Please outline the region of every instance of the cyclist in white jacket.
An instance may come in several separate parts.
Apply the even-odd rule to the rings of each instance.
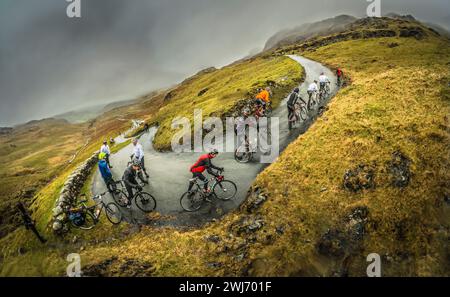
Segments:
[[[330,83],[330,81],[328,77],[323,73],[321,73],[320,77],[319,75],[320,91],[323,91],[327,83]]]
[[[133,155],[132,157],[137,160],[141,163],[141,167],[145,174],[148,179],[149,176],[146,171],[144,159],[144,153],[142,145],[139,143],[137,138],[133,140],[133,147],[134,145],[133,151]]]
[[[307,90],[308,95],[309,97],[308,101],[308,105],[309,107],[309,103],[313,94],[318,92],[317,80],[314,80],[314,82],[310,84]]]

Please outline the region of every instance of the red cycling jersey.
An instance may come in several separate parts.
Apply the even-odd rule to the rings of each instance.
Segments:
[[[195,164],[191,166],[190,171],[194,173],[195,172],[201,173],[205,171],[210,164],[210,158],[209,154],[205,154],[200,157]]]

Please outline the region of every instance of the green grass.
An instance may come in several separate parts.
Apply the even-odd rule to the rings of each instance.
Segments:
[[[303,71],[299,64],[287,57],[265,58],[258,58],[236,63],[213,72],[200,74],[184,82],[172,90],[173,97],[165,103],[149,120],[150,124],[159,123],[159,128],[154,141],[154,149],[169,150],[172,136],[177,132],[171,128],[172,120],[177,117],[187,117],[192,123],[194,109],[202,109],[203,117],[216,116],[220,117],[233,109],[236,103],[243,99],[252,98],[256,93],[256,89],[268,86],[272,81],[276,86],[272,88],[274,107],[278,105],[285,94],[298,83],[303,75]],[[207,88],[207,92],[199,97],[199,92]]]

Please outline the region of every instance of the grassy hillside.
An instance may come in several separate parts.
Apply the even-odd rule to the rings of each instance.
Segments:
[[[270,57],[240,61],[222,69],[211,71],[204,71],[188,79],[168,92],[159,93],[148,98],[142,98],[138,104],[116,108],[108,112],[84,125],[69,125],[62,130],[69,132],[64,139],[78,142],[79,146],[84,145],[87,137],[89,141],[73,162],[57,168],[58,175],[49,183],[38,188],[36,194],[29,198],[32,202],[30,208],[37,223],[38,228],[51,242],[45,246],[40,245],[34,237],[22,227],[0,239],[1,252],[0,257],[1,275],[53,275],[62,273],[66,254],[75,249],[85,250],[107,243],[116,243],[121,239],[140,230],[134,226],[123,224],[118,228],[113,228],[109,223],[103,224],[91,232],[72,232],[63,238],[54,237],[50,228],[51,210],[67,177],[74,168],[99,148],[103,139],[108,139],[127,129],[131,119],[143,119],[151,124],[160,123],[160,133],[157,137],[158,148],[163,149],[168,147],[173,132],[169,126],[174,116],[187,116],[191,118],[194,108],[203,108],[205,117],[212,114],[220,116],[233,110],[238,101],[252,96],[257,88],[272,85],[275,106],[301,79],[303,72],[299,64],[286,57]],[[51,144],[41,143],[40,150],[47,151],[51,148],[52,140],[58,140],[55,133],[55,138],[44,137]],[[73,127],[79,127],[84,136],[69,133]],[[42,155],[44,161],[49,155],[60,156],[59,151],[52,151]],[[45,131],[51,135],[52,129],[46,127]],[[43,161],[38,164],[44,168],[47,164]],[[77,238],[76,243],[71,243],[75,234]],[[12,186],[17,187],[20,182],[16,181]],[[47,257],[58,260],[51,261]],[[7,152],[5,159],[9,158]]]
[[[370,252],[382,255],[382,275],[411,275],[415,276],[450,275],[450,252],[448,242],[450,237],[449,174],[449,128],[450,95],[449,82],[450,49],[449,42],[414,22],[383,21],[380,25],[396,33],[390,37],[365,32],[355,38],[341,39],[336,37],[281,49],[273,53],[292,52],[304,55],[334,67],[341,66],[352,83],[338,93],[326,111],[308,131],[289,146],[274,163],[258,176],[251,194],[241,209],[227,215],[223,219],[196,230],[182,230],[144,226],[136,233],[123,226],[124,230],[112,229],[114,240],[103,230],[90,234],[91,239],[82,238],[72,247],[68,238],[65,244],[42,249],[30,245],[29,251],[21,255],[14,254],[25,243],[12,235],[0,241],[3,251],[2,275],[20,274],[47,275],[63,274],[65,270],[65,256],[68,251],[78,250],[81,254],[83,270],[86,275],[124,275],[193,276],[250,275],[365,276],[367,266],[366,257]],[[401,31],[419,26],[421,34],[399,37]]]
[[[38,121],[15,128],[10,134],[0,136],[0,215],[1,219],[0,238],[13,230],[18,223],[15,206],[19,200],[26,202],[30,200],[39,189],[53,179],[72,157],[82,146],[87,139],[83,132],[84,125],[71,125],[64,120],[51,120]]]
[[[366,257],[369,253],[378,253],[383,257],[383,275],[404,275],[425,276],[450,274],[450,252],[448,243],[450,223],[449,191],[450,165],[449,151],[450,147],[449,131],[450,93],[449,85],[450,45],[448,40],[442,39],[423,28],[427,35],[419,40],[415,38],[385,38],[342,42],[300,53],[334,67],[342,67],[353,82],[351,86],[341,91],[329,106],[329,110],[311,127],[310,131],[289,146],[279,160],[259,176],[255,186],[270,194],[270,199],[259,212],[269,221],[276,220],[289,227],[285,239],[255,255],[256,274],[285,275],[319,274],[324,275],[365,275]],[[350,169],[354,175],[349,177],[344,188],[344,174]]]
[[[285,57],[280,59],[270,57],[264,58],[251,59],[236,63],[218,70],[211,69],[203,72],[185,81],[164,95],[163,101],[158,111],[146,119],[151,124],[158,124],[159,128],[154,141],[154,148],[161,150],[169,150],[172,137],[176,131],[171,128],[172,121],[176,116],[187,117],[192,123],[193,119],[194,109],[202,109],[203,117],[214,116],[221,117],[234,109],[237,103],[243,99],[253,98],[259,88],[272,87],[274,107],[276,107],[293,86],[299,82],[302,76],[302,70],[297,63]]]

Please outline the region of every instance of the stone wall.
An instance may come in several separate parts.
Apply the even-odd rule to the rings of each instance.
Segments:
[[[97,164],[98,160],[98,151],[89,158],[77,167],[70,175],[64,184],[62,189],[53,209],[53,222],[52,229],[57,233],[63,233],[68,231],[67,221],[68,222],[67,212],[76,202],[79,194],[91,172],[91,169]]]

